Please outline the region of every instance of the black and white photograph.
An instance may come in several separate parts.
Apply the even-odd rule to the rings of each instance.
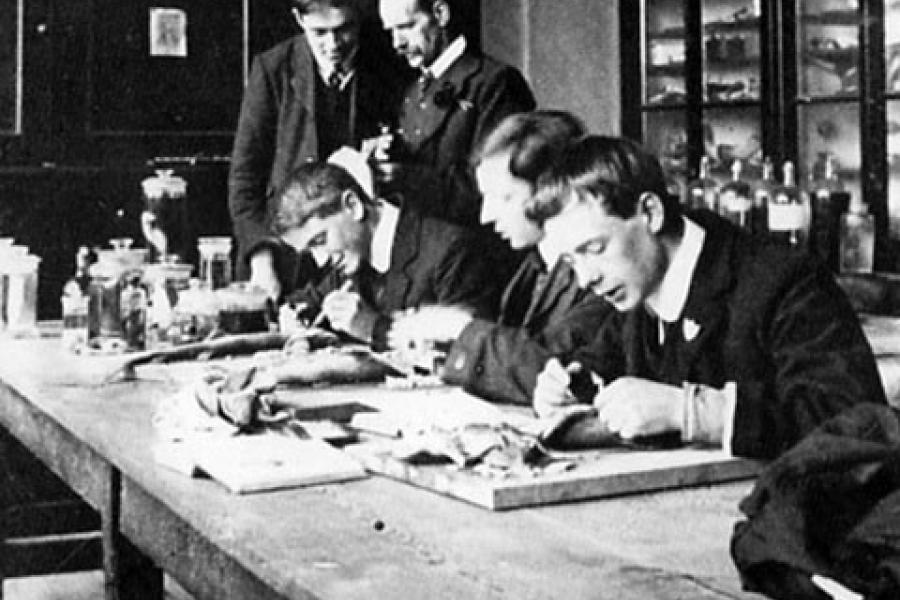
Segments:
[[[511,599],[558,600],[898,600],[900,584],[900,0],[0,0],[0,600],[190,600]]]

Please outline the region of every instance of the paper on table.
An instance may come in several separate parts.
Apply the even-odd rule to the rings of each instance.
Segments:
[[[204,473],[217,480],[234,493],[242,493],[349,480],[366,476],[365,470],[354,458],[319,439],[302,439],[274,434],[224,436],[208,435],[178,440],[166,440],[153,451],[157,462],[193,476]]]

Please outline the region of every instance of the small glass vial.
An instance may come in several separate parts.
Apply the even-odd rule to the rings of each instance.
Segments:
[[[868,213],[866,205],[854,195],[850,200],[848,212],[842,215],[841,219],[840,240],[840,272],[872,273],[874,265],[874,253],[875,231],[874,215]]]
[[[146,290],[142,287],[139,274],[128,278],[121,290],[119,304],[122,334],[128,350],[136,351],[145,349],[146,319],[148,302]]]
[[[198,250],[200,255],[199,272],[200,279],[212,290],[226,287],[231,283],[232,275],[231,251],[232,245],[231,238],[226,236],[210,236],[208,237],[200,237],[198,241]]]
[[[89,268],[91,263],[91,251],[85,246],[81,246],[76,254],[76,270],[72,278],[64,285],[61,299],[62,317],[63,326],[61,338],[64,348],[73,351],[80,351],[87,346],[88,338],[88,290],[90,282]]]
[[[720,213],[727,219],[739,227],[749,231],[751,227],[752,191],[750,185],[742,179],[742,162],[737,158],[731,165],[732,180],[723,185],[719,193]]]
[[[688,209],[694,210],[699,209],[706,209],[714,212],[718,212],[718,184],[711,177],[711,169],[709,156],[705,155],[700,158],[698,177],[688,183]]]
[[[768,228],[768,207],[772,200],[772,196],[775,188],[774,169],[774,165],[771,158],[767,156],[763,159],[762,170],[760,179],[755,182],[752,189],[752,200],[753,204],[751,218],[751,228],[754,234],[761,234],[766,232]]]
[[[768,207],[768,227],[770,235],[777,240],[791,246],[805,247],[807,241],[809,220],[808,204],[805,193],[797,187],[794,166],[791,161],[785,161],[783,168],[783,184],[776,187],[772,195],[771,201]]]

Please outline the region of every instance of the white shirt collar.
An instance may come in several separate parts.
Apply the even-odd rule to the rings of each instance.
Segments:
[[[561,250],[555,247],[547,241],[547,237],[546,236],[538,242],[537,249],[540,256],[549,270],[552,269],[563,253]]]
[[[459,35],[427,68],[434,79],[438,79],[460,58],[467,48],[467,43],[464,35]]]
[[[675,322],[680,318],[685,306],[693,276],[702,248],[705,237],[705,231],[698,225],[686,217],[682,217],[684,222],[684,233],[679,247],[676,251],[670,264],[658,289],[645,300],[645,304],[657,315],[660,320],[670,323]]]
[[[390,267],[392,248],[399,219],[399,208],[387,202],[379,200],[379,219],[372,236],[370,247],[370,263],[373,268],[380,273],[386,273]]]
[[[355,49],[342,64],[339,73],[340,80],[339,89],[343,91],[352,79],[355,73],[355,59],[358,49]],[[327,83],[332,74],[336,70],[333,64],[320,62],[318,56],[310,50],[317,67],[318,72],[323,81]]]

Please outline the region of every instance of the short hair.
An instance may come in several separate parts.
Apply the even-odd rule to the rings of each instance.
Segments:
[[[432,15],[434,4],[439,1],[441,1],[448,5],[450,16],[448,24],[445,29],[450,36],[451,40],[463,31],[462,22],[462,7],[459,0],[415,0],[415,7],[417,11],[422,12],[428,15]]]
[[[679,200],[668,192],[664,172],[657,159],[637,143],[627,138],[597,135],[589,135],[570,145],[551,169],[541,177],[529,216],[540,223],[556,215],[576,197],[589,196],[602,199],[604,207],[609,213],[624,219],[630,218],[636,214],[640,197],[646,192],[654,193],[662,200],[665,216],[661,234],[680,230],[681,222],[677,217],[682,213]]]
[[[358,19],[362,16],[362,8],[360,4],[360,0],[291,0],[291,4],[301,16],[319,10],[326,8],[345,9],[351,10]]]
[[[472,164],[476,166],[485,159],[508,152],[510,157],[508,167],[511,175],[535,185],[540,175],[546,171],[558,158],[562,152],[572,141],[586,134],[586,129],[582,121],[569,112],[558,110],[538,110],[529,112],[514,113],[506,117],[485,137],[472,157]]]
[[[374,201],[366,194],[353,176],[340,166],[328,163],[319,162],[305,164],[293,171],[277,196],[272,222],[275,233],[281,235],[289,231],[302,226],[311,218],[323,218],[341,211],[343,193],[348,190],[355,192],[366,208],[374,207]]]

